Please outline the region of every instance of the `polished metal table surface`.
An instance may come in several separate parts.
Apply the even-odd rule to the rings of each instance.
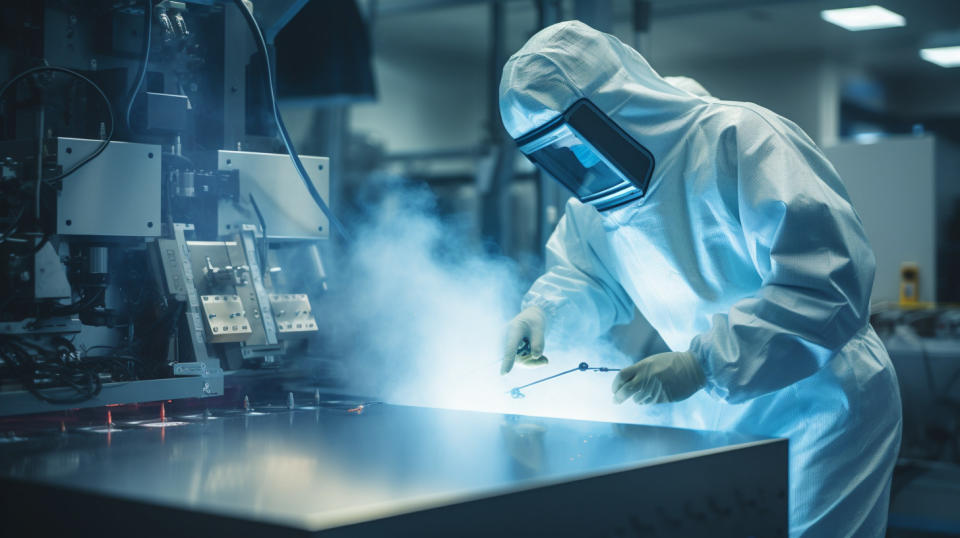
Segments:
[[[113,432],[69,430],[0,444],[0,479],[10,497],[14,485],[125,501],[125,505],[111,510],[108,520],[134,505],[175,510],[169,517],[196,514],[267,525],[263,528],[309,533],[546,487],[721,454],[735,454],[749,449],[776,450],[755,460],[757,474],[775,469],[766,491],[744,491],[746,505],[775,497],[785,505],[786,473],[786,441],[755,438],[737,434],[412,407],[370,404],[360,412],[327,408],[278,410],[261,414],[237,412],[209,418],[170,416],[166,426],[118,423]],[[765,468],[761,460],[771,453],[774,463]],[[710,481],[702,475],[692,480]]]

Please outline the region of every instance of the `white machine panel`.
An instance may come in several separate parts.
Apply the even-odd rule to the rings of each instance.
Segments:
[[[239,198],[237,202],[221,201],[218,210],[218,226],[221,237],[238,233],[242,224],[258,224],[258,219],[249,200],[249,193],[253,195],[262,213],[267,226],[267,236],[273,239],[317,239],[329,237],[328,220],[311,198],[288,155],[232,151],[218,151],[218,166],[220,170],[237,169],[239,174]],[[322,198],[329,203],[329,159],[325,157],[301,156],[302,162]]]
[[[58,214],[57,233],[63,235],[88,235],[157,237],[161,232],[161,149],[159,145],[119,142],[114,141],[97,157],[64,179],[58,198]],[[70,138],[58,138],[58,164],[67,169],[97,149],[101,141]]]

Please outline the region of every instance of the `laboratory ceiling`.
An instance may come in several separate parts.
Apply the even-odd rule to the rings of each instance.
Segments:
[[[960,68],[945,69],[921,60],[917,51],[937,33],[956,31],[960,37],[960,0],[864,0],[855,3],[845,0],[653,0],[648,55],[656,62],[720,61],[733,58],[809,55],[828,57],[851,67],[866,69],[879,76],[920,76],[947,80],[960,78]],[[474,0],[379,0],[375,4],[375,42],[482,63],[489,50],[489,2]],[[822,9],[877,3],[901,14],[908,20],[905,27],[869,31],[851,32],[822,21],[818,12]],[[508,0],[505,4],[507,49],[516,48],[536,27],[534,1]],[[630,1],[613,1],[614,32],[622,37],[630,32],[632,10]]]

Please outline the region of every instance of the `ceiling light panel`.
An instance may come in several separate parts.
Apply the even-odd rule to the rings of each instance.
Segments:
[[[948,47],[927,48],[919,50],[921,58],[927,61],[943,67],[960,67],[960,46],[946,46]]]
[[[870,30],[905,26],[906,21],[903,16],[877,5],[869,5],[860,7],[825,10],[821,11],[821,18],[826,21],[852,31]]]

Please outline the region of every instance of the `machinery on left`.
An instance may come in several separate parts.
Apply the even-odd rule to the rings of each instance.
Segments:
[[[329,159],[302,155],[295,165],[290,145],[278,143],[265,43],[248,10],[260,19],[288,20],[305,2],[270,2],[273,14],[259,14],[251,2],[142,0],[46,1],[4,2],[0,26],[0,75],[5,80],[0,95],[0,416],[80,407],[223,395],[225,370],[277,369],[312,351],[321,321],[311,306],[325,290],[323,259],[330,226],[327,208],[307,195],[306,176],[320,198],[329,199]]]

